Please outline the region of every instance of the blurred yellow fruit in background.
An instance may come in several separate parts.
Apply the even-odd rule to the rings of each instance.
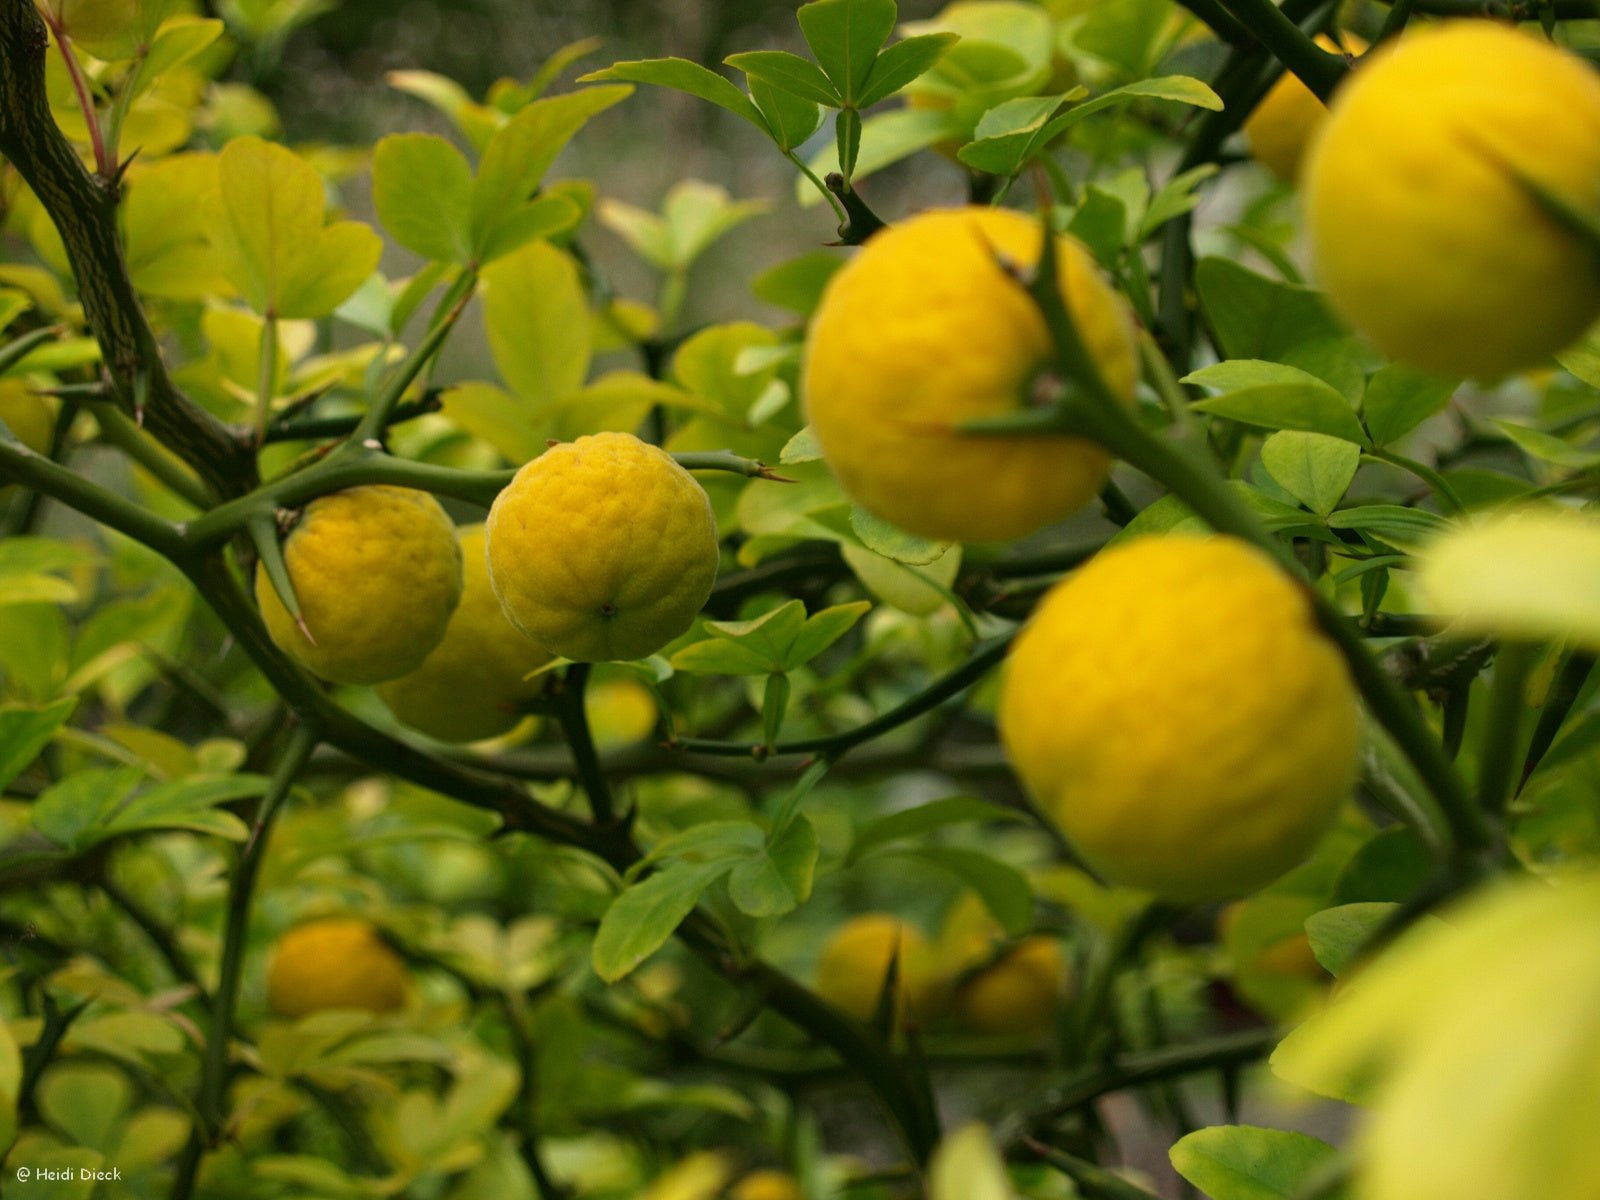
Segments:
[[[324,1009],[351,1009],[385,1013],[403,1006],[410,977],[404,962],[370,922],[357,918],[325,918],[298,925],[281,936],[272,950],[267,979],[269,1005],[274,1012],[284,1017],[299,1017]]]
[[[1286,70],[1241,126],[1253,157],[1284,182],[1296,183],[1306,151],[1326,115],[1326,106],[1291,72]],[[1367,49],[1367,42],[1354,33],[1342,33],[1342,46],[1324,33],[1315,37],[1316,44],[1329,52],[1359,55]]]
[[[939,1013],[944,1001],[944,982],[931,944],[919,930],[891,914],[873,913],[851,918],[838,927],[823,946],[818,966],[817,987],[823,998],[860,1021],[870,1020],[878,1009],[891,962],[898,956],[896,1023],[912,1020],[925,1025]]]

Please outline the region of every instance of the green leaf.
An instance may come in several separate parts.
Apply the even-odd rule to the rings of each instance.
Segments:
[[[841,98],[828,78],[815,63],[785,51],[755,51],[731,55],[724,61],[752,78],[758,78],[775,88],[806,101],[823,106],[838,107]]]
[[[1322,517],[1331,513],[1345,494],[1359,467],[1360,448],[1350,442],[1317,433],[1286,431],[1274,433],[1266,439],[1261,448],[1262,463],[1275,481],[1309,509]]]
[[[797,15],[804,37],[814,56],[846,105],[858,107],[879,51],[892,33],[897,16],[895,0],[814,0],[799,9]]]
[[[817,836],[811,822],[803,815],[797,815],[783,828],[775,832],[771,839],[752,855],[735,866],[729,878],[730,895],[736,906],[747,915],[758,918],[778,916],[792,911],[810,897],[819,848]]]
[[[519,211],[535,201],[535,194],[553,160],[589,119],[630,95],[633,89],[627,85],[591,88],[538,100],[526,106],[492,136],[484,150],[471,196],[470,240],[476,258],[487,261],[491,249],[504,249],[501,226],[524,219]]]
[[[443,138],[427,134],[399,134],[382,138],[375,147],[372,172],[373,202],[380,221],[397,242],[425,258],[464,265],[472,255],[470,231],[473,180],[471,169],[463,155]]]
[[[954,33],[932,33],[907,38],[890,46],[877,56],[856,106],[863,109],[889,97],[930,70],[960,38]]]
[[[806,317],[814,311],[829,280],[843,265],[843,260],[828,251],[813,251],[789,260],[758,275],[751,283],[751,291],[763,302]]]
[[[194,778],[159,784],[144,789],[108,817],[95,837],[96,841],[109,837],[148,829],[180,829],[212,834],[242,841],[249,833],[244,823],[230,813],[215,811],[217,805],[262,795],[270,782],[263,776],[241,774],[219,778]]]
[[[1347,334],[1320,294],[1311,288],[1271,280],[1227,259],[1209,257],[1201,260],[1196,267],[1196,287],[1202,309],[1226,357],[1280,361],[1287,352],[1311,342],[1339,340]]]
[[[592,950],[592,967],[603,982],[613,983],[627,975],[654,952],[659,949],[694,908],[705,889],[730,870],[728,862],[694,863],[677,860],[641,881],[628,887],[611,903],[601,921]]]
[[[535,406],[555,402],[582,386],[592,351],[592,327],[588,318],[587,299],[577,265],[570,255],[544,242],[532,242],[485,269],[485,320],[491,352],[503,378],[520,399]]]
[[[1309,916],[1305,924],[1307,936],[1316,959],[1330,974],[1340,978],[1378,929],[1384,925],[1400,906],[1394,902],[1358,902],[1330,908]]]
[[[1171,76],[1145,80],[1120,87],[1078,104],[1035,130],[1017,154],[996,155],[981,142],[975,142],[957,155],[965,163],[978,169],[1011,175],[1068,130],[1086,118],[1107,109],[1125,105],[1144,98],[1167,100],[1213,110],[1222,109],[1222,101],[1205,83],[1186,76]],[[990,137],[979,127],[979,138]]]
[[[766,123],[753,102],[728,79],[694,62],[679,57],[618,62],[605,69],[581,77],[578,82],[623,81],[668,87],[703,99],[738,115],[764,131],[769,131]]]
[[[751,98],[758,107],[773,141],[783,150],[790,151],[800,147],[821,127],[824,109],[815,102],[796,96],[791,92],[777,87],[759,77],[751,76],[747,81]]]
[[[1492,418],[1492,423],[1520,449],[1532,457],[1571,471],[1587,471],[1600,464],[1600,451],[1582,450],[1555,436],[1509,421]]]
[[[325,192],[322,178],[313,167],[286,148],[251,136],[233,139],[221,151],[218,162],[219,189],[212,221],[212,241],[225,273],[256,312],[285,319],[327,316],[374,271],[382,250],[381,239],[364,223],[344,221],[324,227]]]
[[[912,565],[927,565],[941,558],[954,543],[926,538],[908,533],[858,506],[853,506],[850,515],[851,527],[865,547],[884,557]]]
[[[1165,223],[1194,209],[1201,201],[1200,185],[1216,175],[1221,169],[1215,164],[1204,164],[1170,178],[1151,198],[1147,207],[1135,241],[1142,242],[1157,232]]]
[[[670,268],[686,268],[693,264],[711,245],[736,227],[766,212],[770,206],[762,200],[732,201],[726,189],[696,180],[685,180],[674,185],[664,197],[662,213],[670,252],[665,265]]]
[[[1339,872],[1331,898],[1333,905],[1378,901],[1402,903],[1425,888],[1433,868],[1432,857],[1422,839],[1409,827],[1395,826],[1378,831],[1360,847]]]
[[[165,72],[189,60],[216,41],[225,30],[224,22],[219,19],[180,15],[165,22],[149,46],[148,52],[138,62],[134,75],[120,86],[134,99],[150,90]]]
[[[1364,505],[1356,508],[1341,510],[1330,515],[1327,520],[1330,527],[1355,530],[1404,549],[1418,545],[1434,537],[1449,526],[1443,517],[1423,510],[1393,505]]]
[[[52,10],[73,41],[95,56],[110,61],[121,61],[135,56],[141,26],[139,0],[52,0],[45,6]]]
[[[0,706],[0,789],[6,787],[28,766],[32,763],[58,730],[65,724],[77,706],[77,697],[66,697],[42,707]]]
[[[481,249],[478,256],[481,263],[490,263],[511,253],[531,241],[558,237],[576,228],[583,220],[584,210],[571,197],[551,192],[545,194],[514,210],[496,225]]]
[[[123,1072],[104,1064],[62,1063],[51,1068],[39,1081],[38,1102],[41,1115],[72,1142],[108,1155],[116,1149],[116,1139],[133,1099],[132,1088]]]
[[[1044,148],[1042,134],[1046,124],[1064,104],[1085,94],[1086,90],[1080,87],[1069,93],[1035,97],[1021,97],[1008,100],[987,111],[977,124],[973,141],[959,152],[958,158],[969,167],[996,175],[1009,176],[1017,173],[1028,160]]]
[[[937,1148],[929,1166],[929,1200],[1017,1200],[1017,1195],[989,1130],[980,1124],[971,1123],[946,1135]]]
[[[1193,404],[1194,409],[1252,425],[1273,429],[1289,429],[1320,433],[1358,444],[1365,443],[1365,433],[1347,400],[1329,384],[1299,369],[1263,360],[1229,360],[1187,375],[1181,382],[1219,389],[1225,394]]]
[[[894,851],[912,855],[947,871],[978,894],[990,912],[1010,936],[1020,936],[1032,926],[1033,918],[1032,892],[1027,879],[1019,870],[980,851],[944,846],[920,846]]]
[[[849,854],[849,861],[855,861],[869,852],[901,840],[920,837],[951,825],[978,822],[1014,822],[1024,819],[1017,810],[980,800],[957,796],[938,800],[882,816],[862,825],[856,832]]]
[[[821,461],[822,457],[821,449],[810,426],[804,427],[787,442],[780,454],[779,462],[786,465]]]
[[[783,670],[788,671],[808,663],[845,635],[872,608],[869,601],[856,601],[826,608],[810,616],[799,633],[791,642],[783,657]]]
[[[670,661],[675,670],[693,673],[744,676],[768,675],[777,669],[773,660],[746,645],[720,637],[716,637],[688,645],[675,652]]]
[[[835,118],[836,150],[840,165],[840,170],[847,180],[853,176],[860,149],[862,126],[862,122],[858,111],[851,108],[839,111]]]
[[[1180,1139],[1170,1150],[1170,1158],[1176,1171],[1213,1200],[1294,1200],[1305,1193],[1308,1184],[1322,1176],[1339,1157],[1337,1149],[1321,1140],[1296,1132],[1245,1126],[1219,1126],[1197,1130]]]
[[[136,768],[82,770],[69,775],[46,790],[36,799],[30,809],[31,819],[35,829],[57,845],[74,852],[88,844],[88,832],[112,813],[136,787],[144,773]]]
[[[1365,423],[1375,445],[1384,446],[1398,440],[1445,405],[1456,391],[1457,383],[1419,372],[1399,364],[1391,364],[1379,370],[1367,384],[1362,405]]]
[[[1555,356],[1560,365],[1576,378],[1593,388],[1600,388],[1600,332],[1591,330],[1583,339]]]

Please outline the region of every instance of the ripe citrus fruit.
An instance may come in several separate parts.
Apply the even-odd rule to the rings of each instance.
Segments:
[[[508,621],[490,585],[483,527],[479,525],[457,530],[463,565],[463,589],[460,602],[450,618],[443,638],[417,669],[376,689],[381,699],[402,722],[443,741],[469,742],[504,734],[523,720],[515,705],[537,693],[542,684],[525,678],[552,657]]]
[[[825,458],[852,499],[880,517],[918,535],[964,542],[1018,538],[1080,507],[1094,496],[1106,477],[1108,457],[1086,440],[1064,436],[989,436],[955,432],[957,424],[1023,410],[1052,350],[1046,326],[1031,298],[1006,267],[1029,269],[1038,262],[1042,234],[1036,219],[1018,212],[984,207],[926,212],[879,232],[829,281],[811,328],[804,367],[804,406]],[[1115,395],[1132,398],[1137,376],[1132,328],[1123,304],[1100,277],[1087,249],[1065,235],[1059,239],[1062,294],[1085,347]]]
[[[341,684],[372,684],[396,678],[418,667],[441,639],[462,592],[461,556],[449,517],[430,494],[415,490],[383,485],[352,488],[310,501],[286,541],[282,553],[310,638],[306,637],[280,600],[264,570],[258,564],[254,590],[269,632],[276,645],[322,678]]]
[[[878,1008],[891,963],[898,956],[896,1018],[899,1023],[911,1018],[924,1025],[938,1014],[944,999],[944,984],[932,946],[920,931],[890,914],[873,913],[851,918],[838,927],[823,946],[818,967],[818,994],[841,1010],[862,1021],[871,1020]]]
[[[805,1200],[798,1184],[791,1176],[781,1172],[770,1170],[758,1170],[745,1175],[729,1192],[729,1200]]]
[[[55,411],[52,401],[18,380],[0,380],[0,418],[18,440],[37,454],[48,454],[53,439]],[[10,495],[13,485],[0,486],[0,502]]]
[[[1600,267],[1595,250],[1539,202],[1530,182],[1582,213],[1600,213],[1600,76],[1582,60],[1536,37],[1488,21],[1460,20],[1413,31],[1367,56],[1337,93],[1305,167],[1308,230],[1317,272],[1335,306],[1387,354],[1412,366],[1449,375],[1491,378],[1538,365],[1577,338],[1600,314]]]
[[[1138,539],[1104,551],[1050,591],[1010,651],[997,718],[1006,751],[1031,793],[1089,863],[1111,881],[1181,900],[1230,897],[1251,892],[1299,863],[1323,833],[1352,788],[1359,750],[1360,716],[1356,694],[1341,656],[1317,628],[1306,593],[1262,552],[1232,537],[1176,535]]]
[[[966,893],[950,908],[940,938],[940,951],[952,973],[961,977],[954,990],[952,1006],[956,1022],[969,1031],[993,1035],[1041,1035],[1052,1027],[1065,987],[1068,971],[1058,940],[1043,935],[1026,937],[1008,948],[1004,932],[975,893]]]
[[[383,1012],[399,1009],[404,1003],[409,977],[403,961],[369,922],[356,918],[325,918],[301,924],[281,935],[273,949],[267,976],[269,1006],[277,1015],[294,1018],[325,1009],[352,1009]]]
[[[1251,154],[1278,178],[1290,184],[1297,180],[1306,150],[1326,115],[1325,105],[1291,72],[1285,72],[1267,93],[1242,126]],[[1355,34],[1343,33],[1343,47],[1326,35],[1318,35],[1314,41],[1325,50],[1359,55],[1367,49],[1367,43]]]
[[[690,474],[663,451],[627,433],[599,433],[555,446],[525,465],[495,501],[487,523],[489,570],[494,589],[510,621],[553,653],[575,661],[627,660],[649,656],[687,629],[708,596],[719,566],[718,538],[709,499]]]

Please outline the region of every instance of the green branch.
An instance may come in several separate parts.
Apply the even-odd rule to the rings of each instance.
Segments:
[[[617,820],[610,790],[596,750],[585,709],[585,692],[590,670],[589,663],[573,663],[566,671],[556,688],[553,699],[555,712],[571,753],[577,774],[588,797],[592,818],[597,824],[608,825]]]
[[[1285,68],[1299,78],[1312,93],[1325,103],[1350,69],[1343,56],[1322,49],[1282,10],[1270,0],[1220,0],[1223,4]]]
[[[963,664],[880,716],[839,734],[781,743],[771,749],[760,744],[688,738],[675,739],[669,746],[680,751],[721,756],[757,757],[810,754],[836,759],[858,745],[899,727],[924,714],[973,685],[1002,661],[1012,639],[1010,634],[983,644]]]
[[[199,1118],[183,1158],[173,1193],[174,1200],[183,1200],[192,1194],[204,1150],[217,1145],[225,1134],[229,1052],[256,880],[275,817],[319,740],[313,726],[301,725],[290,733],[261,802],[248,839],[240,853],[231,878],[218,983],[213,995],[211,1021],[207,1034],[196,1106]]]

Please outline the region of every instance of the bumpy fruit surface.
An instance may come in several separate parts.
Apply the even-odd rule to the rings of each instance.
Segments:
[[[818,990],[824,999],[859,1020],[869,1021],[878,1009],[891,962],[898,956],[896,1017],[900,1021],[912,1019],[925,1024],[938,1014],[944,999],[944,984],[932,946],[921,932],[893,915],[873,913],[852,918],[838,927],[823,946],[818,967]]]
[[[357,918],[327,918],[304,923],[283,934],[273,949],[267,977],[269,1007],[277,1014],[292,1018],[327,1009],[352,1009],[386,1013],[404,1005],[409,976],[403,961],[368,922]]]
[[[436,738],[452,742],[468,742],[505,734],[523,719],[515,705],[537,693],[542,683],[525,677],[550,660],[551,655],[509,622],[490,585],[484,531],[481,525],[457,530],[463,565],[463,592],[441,641],[416,670],[376,688],[379,696],[400,721]]]
[[[1307,149],[1326,115],[1326,106],[1291,72],[1284,72],[1242,126],[1252,156],[1281,180],[1292,184],[1297,180]],[[1366,51],[1367,43],[1355,34],[1345,33],[1342,37],[1343,47],[1325,34],[1316,36],[1316,44],[1328,52],[1358,55]]]
[[[1305,167],[1308,224],[1317,274],[1337,308],[1388,355],[1417,367],[1449,375],[1490,378],[1539,365],[1578,337],[1600,314],[1600,263],[1593,248],[1542,205],[1530,183],[1581,213],[1600,212],[1600,76],[1582,60],[1534,36],[1489,21],[1463,20],[1413,31],[1367,56],[1336,95]]]
[[[1008,415],[1024,408],[1051,351],[1048,333],[1036,306],[1006,265],[1026,271],[1038,262],[1042,238],[1037,220],[1016,211],[968,208],[924,213],[877,233],[829,282],[809,334],[804,371],[804,406],[825,458],[848,494],[865,508],[911,533],[962,542],[1018,538],[1079,508],[1096,494],[1109,468],[1106,453],[1082,438],[962,435],[954,427],[973,420]],[[1131,325],[1124,306],[1102,279],[1084,246],[1065,235],[1059,239],[1063,297],[1085,347],[1114,394],[1131,398],[1137,375]]]
[[[715,520],[705,491],[667,453],[627,433],[600,433],[555,446],[523,467],[494,503],[487,523],[489,567],[494,590],[512,624],[555,654],[576,661],[628,660],[648,656],[685,631],[707,598],[717,573],[719,554]]]
[[[1178,536],[1140,538],[1105,551],[1049,592],[1009,654],[998,717],[1003,744],[1029,790],[1089,863],[1110,880],[1180,901],[1238,896],[1262,886],[1303,860],[1351,791],[1360,746],[1358,700],[1342,658],[1317,628],[1306,593],[1262,552],[1229,536]]]
[[[19,441],[37,454],[48,454],[52,442],[55,419],[55,410],[51,401],[20,381],[3,379],[0,383],[0,418]],[[14,485],[0,486],[0,502],[10,495]]]
[[[284,545],[284,560],[311,639],[307,638],[279,599],[264,570],[257,568],[254,590],[269,632],[276,645],[322,678],[341,684],[372,684],[394,679],[417,668],[439,643],[463,590],[461,555],[450,519],[432,495],[416,490],[380,485],[353,488],[310,501]]]
[[[746,1175],[728,1192],[729,1200],[804,1200],[800,1187],[793,1177],[781,1172],[769,1170],[759,1170]]]

